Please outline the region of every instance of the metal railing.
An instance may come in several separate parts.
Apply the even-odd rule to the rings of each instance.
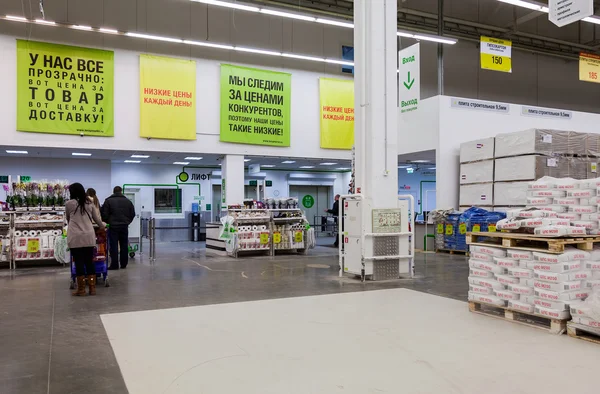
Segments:
[[[139,249],[139,253],[143,254],[143,242],[144,238],[148,239],[149,243],[149,258],[151,262],[156,261],[156,225],[155,218],[141,218],[140,221]],[[144,225],[147,223],[146,227]]]
[[[338,229],[338,217],[331,215],[315,215],[312,223],[309,223],[314,230],[316,237],[323,236],[336,236]]]

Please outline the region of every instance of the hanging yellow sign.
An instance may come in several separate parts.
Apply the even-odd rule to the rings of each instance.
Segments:
[[[141,54],[140,59],[140,137],[182,140],[196,140],[196,61]]]
[[[587,82],[600,83],[600,56],[592,54],[585,53],[581,52],[579,60],[579,80]]]
[[[341,149],[350,150],[354,144],[354,81],[325,78],[320,78],[319,82],[320,100],[320,112],[321,148],[332,149]]]
[[[495,71],[511,73],[512,71],[512,41],[508,40],[503,40],[489,37],[481,36],[480,50],[481,68]]]

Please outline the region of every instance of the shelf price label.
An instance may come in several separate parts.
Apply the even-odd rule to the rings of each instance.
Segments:
[[[508,40],[503,40],[490,37],[481,36],[480,51],[481,68],[501,72],[512,73],[512,41]]]
[[[496,232],[497,230],[496,225],[490,224],[488,227],[488,232]]]
[[[600,56],[598,55],[590,54],[581,52],[579,60],[579,79],[582,81],[596,83],[600,83]]]
[[[281,242],[281,233],[279,232],[275,232],[273,235],[273,242],[276,244],[280,244]]]
[[[445,228],[445,234],[448,235],[453,235],[453,226],[449,224],[447,224]]]
[[[480,232],[481,230],[481,228],[479,224],[475,224],[474,226],[473,224],[472,232]]]
[[[442,224],[438,224],[437,227],[437,233],[439,234],[443,234],[444,232],[444,225]]]
[[[467,230],[467,225],[465,223],[461,223],[459,226],[459,233],[462,235],[466,234]]]
[[[294,239],[296,243],[300,243],[303,242],[303,232],[301,231],[296,231],[294,237]]]
[[[267,233],[261,233],[260,236],[260,244],[264,245],[269,243],[269,234]]]
[[[40,249],[40,240],[36,238],[34,239],[28,239],[27,244],[27,252],[31,254],[36,253],[38,253]]]

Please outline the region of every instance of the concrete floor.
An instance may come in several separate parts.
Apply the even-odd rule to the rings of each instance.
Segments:
[[[70,276],[68,268],[44,268],[22,269],[14,273],[4,270],[0,271],[0,394],[17,393],[127,393],[126,386],[100,317],[104,314],[282,298],[401,288],[405,288],[459,300],[466,300],[468,267],[465,257],[440,254],[418,254],[416,261],[417,280],[362,283],[348,278],[337,278],[337,249],[318,247],[307,256],[258,257],[240,260],[206,255],[205,250],[192,243],[157,244],[158,260],[151,265],[144,256],[137,256],[127,269],[110,273],[111,288],[99,287],[97,297],[74,298],[70,296],[68,285]]]

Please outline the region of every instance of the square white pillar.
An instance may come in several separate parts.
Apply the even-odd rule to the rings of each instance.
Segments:
[[[244,183],[245,179],[244,172],[244,155],[225,155],[221,168],[222,175],[221,186],[221,203],[223,207],[234,204],[242,204],[244,199]]]

